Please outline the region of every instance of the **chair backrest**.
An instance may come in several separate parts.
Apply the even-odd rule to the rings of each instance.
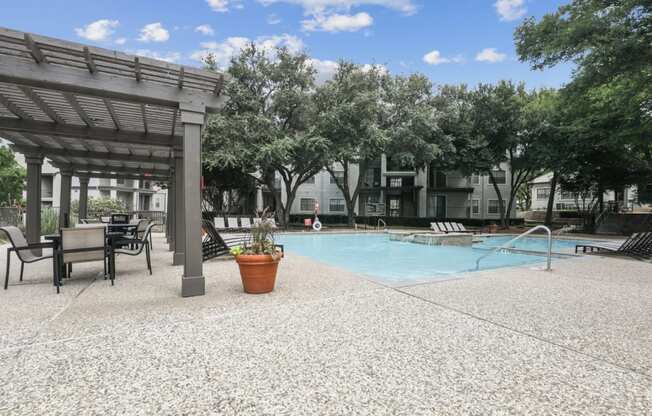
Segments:
[[[206,220],[202,220],[202,224],[203,228],[206,232],[208,237],[205,241],[210,241],[218,243],[222,246],[226,246],[224,241],[219,234],[214,226],[210,221]]]
[[[143,243],[148,241],[148,240],[153,228],[156,224],[153,222],[148,221],[150,220],[146,220],[145,224],[145,228],[141,231],[138,231],[138,237]],[[140,228],[141,224],[141,223],[137,224]]]
[[[214,219],[214,224],[215,228],[220,229],[225,229],[226,227],[226,225],[224,217],[220,216],[216,216]]]
[[[0,230],[4,232],[7,236],[10,242],[15,249],[17,254],[22,261],[27,260],[33,258],[35,255],[30,249],[18,250],[22,247],[27,247],[28,243],[26,239],[23,234],[18,227],[12,226],[5,226],[0,228]]]
[[[444,233],[448,232],[447,228],[445,227],[443,223],[439,222],[436,223],[441,232],[445,232]]]
[[[129,216],[126,214],[112,214],[111,216],[111,220],[110,220],[112,224],[128,224],[129,222]]]
[[[457,223],[452,222],[448,224],[452,227],[453,230],[458,232],[461,231],[462,231],[459,226],[458,223]]]
[[[86,226],[78,228],[64,228],[60,230],[61,236],[61,248],[64,263],[73,263],[103,260],[106,252],[106,227],[102,225],[98,226]]]
[[[107,224],[77,224],[75,228],[94,228],[103,227],[107,227]]]
[[[140,219],[137,224],[136,231],[138,233],[139,237],[141,233],[145,232],[147,228],[151,221],[148,219]]]
[[[644,232],[642,233],[638,233],[636,240],[632,242],[628,247],[622,248],[626,245],[627,241],[621,247],[618,251],[631,252],[637,254],[645,254],[649,252],[649,247],[652,243],[652,232]],[[631,236],[634,237],[634,235]]]
[[[251,228],[252,225],[251,222],[250,218],[246,217],[241,217],[240,220],[242,229],[243,228]]]
[[[449,232],[453,232],[457,230],[452,226],[453,225],[449,222],[444,222],[444,225]]]
[[[465,227],[462,223],[457,223],[457,225],[460,230],[460,231],[465,232],[468,230]]]
[[[308,227],[312,226],[312,220],[313,219],[308,218],[304,219],[304,226],[306,227]]]
[[[238,228],[239,228],[238,224],[238,220],[237,217],[228,217],[227,220],[227,227],[231,229]]]

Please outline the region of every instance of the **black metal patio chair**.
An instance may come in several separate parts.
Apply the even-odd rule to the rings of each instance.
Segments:
[[[33,263],[48,259],[53,259],[53,278],[57,279],[56,267],[54,259],[54,253],[55,245],[53,242],[35,243],[28,243],[21,231],[16,226],[0,227],[0,231],[4,232],[12,246],[7,248],[6,269],[6,273],[4,285],[4,290],[8,289],[10,266],[11,252],[15,252],[21,264],[20,276],[19,280],[23,282],[24,266],[27,263]],[[39,249],[49,248],[54,250],[49,254],[37,254]],[[36,250],[36,254],[33,250]]]
[[[150,237],[152,229],[156,224],[150,222],[138,238],[128,237],[117,238],[112,241],[113,247],[115,247],[114,252],[116,254],[123,254],[131,256],[139,256],[144,250],[145,252],[147,265],[150,275],[152,275],[152,271],[150,251],[151,250],[150,243]],[[126,246],[118,249],[117,247]]]

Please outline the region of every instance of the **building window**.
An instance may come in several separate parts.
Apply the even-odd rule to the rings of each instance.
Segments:
[[[330,184],[333,184],[342,183],[344,178],[344,172],[342,171],[334,171],[332,176],[331,174],[330,177]]]
[[[471,208],[471,212],[473,215],[477,215],[480,214],[480,200],[476,199],[474,199],[470,202],[472,203]]]
[[[125,183],[124,179],[117,179],[117,185],[124,185]]]
[[[561,199],[568,200],[575,200],[577,195],[573,192],[566,191],[562,191],[561,194]]]
[[[303,211],[314,211],[315,205],[315,200],[311,198],[302,198],[300,201],[300,210]]]
[[[480,183],[480,175],[476,174],[473,174],[471,180],[473,185],[479,185]]]
[[[548,187],[538,187],[536,190],[536,199],[539,200],[548,199],[550,194],[550,188]]]
[[[503,170],[496,170],[492,171],[492,173],[493,178],[491,183],[499,184],[497,185],[506,184],[506,172]]]
[[[402,187],[402,184],[403,182],[401,177],[393,177],[391,178],[390,179],[390,187],[393,188],[398,188]]]
[[[305,184],[315,184],[315,177],[314,175],[312,176],[306,180]]]
[[[329,211],[332,212],[344,212],[345,210],[345,206],[344,199],[330,199],[329,202]]]
[[[500,213],[499,202],[498,200],[488,200],[487,211],[488,214],[498,214]]]
[[[396,198],[391,198],[389,201],[389,211],[390,209],[389,215],[395,217],[399,217],[400,215],[400,199]]]

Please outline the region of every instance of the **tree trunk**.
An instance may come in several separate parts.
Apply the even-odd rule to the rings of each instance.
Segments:
[[[494,189],[497,195],[499,203],[500,219],[501,227],[506,229],[507,225],[506,219],[505,217],[506,213],[504,201],[498,185],[495,180],[493,174],[489,170],[488,174]]]
[[[551,180],[550,187],[550,191],[547,206],[545,219],[544,224],[549,227],[552,226],[553,218],[553,214],[554,202],[556,190],[558,179],[558,173],[553,171],[553,176]]]

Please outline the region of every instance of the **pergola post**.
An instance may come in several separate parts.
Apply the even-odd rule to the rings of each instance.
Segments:
[[[176,203],[175,192],[175,177],[174,169],[171,169],[171,178],[168,183],[167,210],[168,236],[167,240],[169,245],[169,251],[174,251],[175,247],[175,207]]]
[[[88,187],[90,179],[88,175],[78,175],[80,184],[79,205],[79,220],[88,218],[87,212],[88,202]]]
[[[183,170],[184,162],[182,150],[175,149],[174,153],[175,183],[174,225],[175,229],[174,234],[174,244],[173,265],[179,265],[184,264],[185,235],[184,224],[184,201]]]
[[[59,220],[58,227],[62,228],[66,225],[65,222],[66,215],[68,216],[68,220],[70,220],[71,191],[72,175],[72,170],[66,169],[60,169],[61,181],[60,193],[59,216]],[[71,226],[70,222],[67,226]]]
[[[258,186],[256,189],[256,211],[258,212],[262,212],[264,208],[264,202],[263,191],[262,186]]]
[[[184,129],[183,150],[183,192],[179,191],[179,195],[184,202],[184,209],[179,217],[184,217],[184,226],[183,230],[185,250],[184,272],[182,280],[182,297],[205,295],[205,280],[203,274],[203,266],[201,232],[201,222],[202,218],[201,205],[201,131],[205,118],[205,107],[181,105],[181,121]],[[181,237],[177,233],[177,238]]]
[[[27,239],[29,243],[37,243],[40,241],[41,227],[41,173],[43,161],[43,156],[38,154],[27,154],[25,158],[27,166],[27,196],[26,229]]]

